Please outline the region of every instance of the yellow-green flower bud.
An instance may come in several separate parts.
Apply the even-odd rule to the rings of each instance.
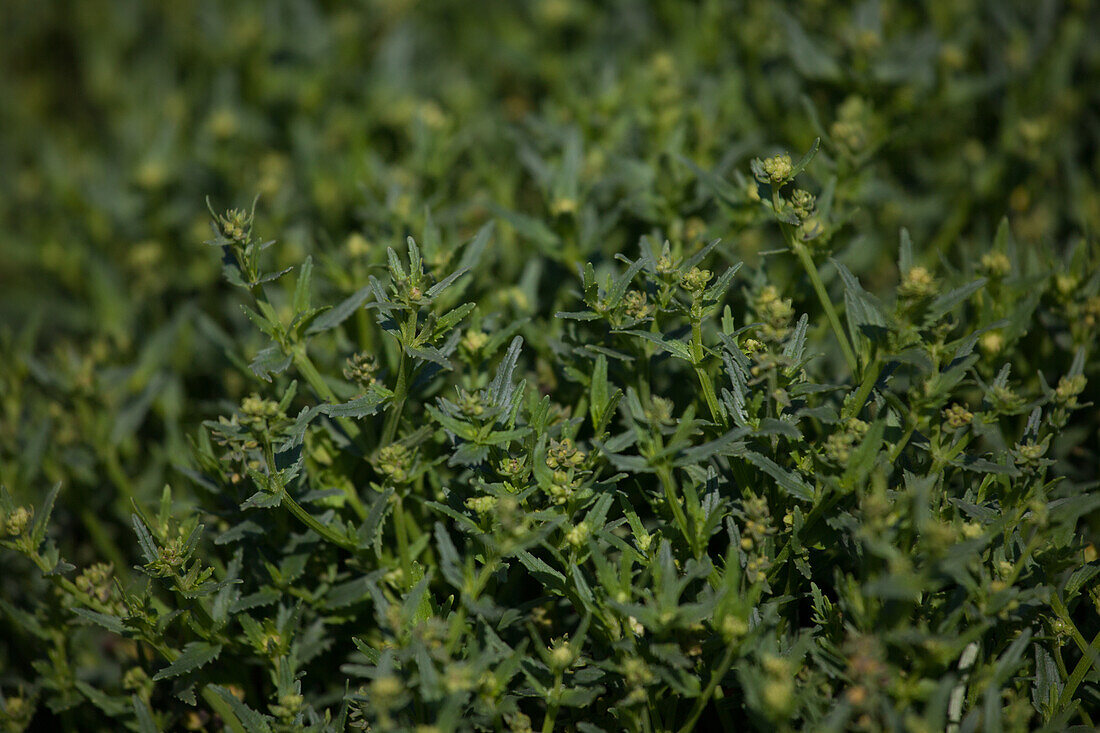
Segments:
[[[988,275],[993,278],[1002,278],[1010,272],[1011,268],[1011,263],[1007,255],[1001,252],[988,252],[983,254],[980,261],[982,270]]]
[[[102,603],[106,603],[110,598],[114,589],[112,583],[113,565],[109,563],[96,563],[86,569],[75,579],[74,583],[78,589]]]
[[[928,297],[935,294],[937,290],[937,286],[933,276],[924,266],[915,266],[907,271],[904,275],[898,290],[899,295],[904,298],[919,299]]]
[[[957,404],[954,404],[943,410],[943,416],[947,423],[947,428],[952,431],[963,428],[970,424],[974,414],[961,405]]]
[[[624,312],[628,318],[636,321],[646,318],[650,313],[651,309],[647,302],[647,297],[644,292],[636,291],[630,291],[625,296],[622,302]]]
[[[411,454],[407,447],[399,443],[395,443],[384,447],[379,451],[378,458],[379,470],[385,475],[396,483],[404,483],[408,477],[408,473],[411,463]]]
[[[582,521],[567,531],[565,537],[566,541],[571,545],[578,548],[586,543],[591,534],[591,528],[587,522]]]
[[[796,189],[791,195],[791,205],[794,212],[800,220],[805,220],[813,214],[815,207],[815,197],[807,191],[802,189]]]
[[[374,356],[363,352],[359,352],[349,357],[343,370],[343,374],[346,379],[357,384],[364,389],[370,387],[376,381],[374,376],[378,369],[378,365]]]
[[[1061,377],[1055,391],[1055,396],[1058,402],[1071,406],[1075,406],[1077,401],[1077,397],[1082,393],[1087,383],[1087,378],[1082,374],[1069,377]]]
[[[464,335],[461,343],[462,347],[472,354],[478,353],[489,342],[489,336],[485,332],[475,329],[469,329]]]
[[[482,496],[480,497],[474,497],[470,498],[465,501],[465,506],[478,514],[486,514],[494,510],[498,502],[497,497],[491,496]]]
[[[33,507],[29,506],[20,506],[13,510],[7,517],[4,523],[4,530],[7,535],[13,537],[17,537],[23,534],[29,527],[33,518],[34,512]]]
[[[763,169],[771,181],[775,184],[783,183],[790,177],[793,167],[792,161],[790,155],[786,153],[767,158],[763,163]]]
[[[552,645],[549,649],[549,659],[551,669],[557,672],[563,671],[573,665],[576,659],[576,653],[568,641],[560,640]]]
[[[692,293],[701,293],[706,287],[712,276],[711,271],[695,267],[681,277],[681,285],[687,290]]]

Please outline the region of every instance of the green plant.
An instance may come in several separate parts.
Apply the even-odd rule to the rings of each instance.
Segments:
[[[39,667],[42,695],[85,695],[104,713],[142,727],[179,724],[195,703],[233,729],[472,727],[689,730],[705,715],[725,724],[938,729],[984,718],[1015,726],[1091,721],[1096,709],[1086,696],[1100,646],[1093,561],[1079,522],[1100,508],[1094,482],[1058,467],[1086,448],[1069,427],[1086,403],[1089,332],[1073,331],[1063,299],[1092,295],[1060,292],[1051,266],[1022,256],[1003,227],[979,278],[964,271],[931,275],[903,231],[896,298],[881,302],[835,259],[847,329],[802,236],[812,206],[804,189],[787,189],[805,162],[776,171],[782,157],[754,164],[788,244],[813,283],[820,310],[800,317],[760,269],[736,295],[741,265],[717,266],[733,249],[642,243],[637,257],[580,271],[580,307],[536,328],[475,300],[462,303],[492,232],[487,226],[462,247],[409,239],[406,260],[388,249],[387,272],[333,307],[314,307],[313,263],[268,274],[251,212],[214,215],[214,238],[249,319],[269,340],[248,367],[265,385],[228,416],[207,423],[194,442],[199,501],[180,505],[166,487],[156,515],[135,502],[133,519],[145,581],[114,583],[110,565],[88,566],[76,576],[46,534],[54,496],[35,510],[4,499],[5,546],[28,556],[60,593],[61,606],[7,611],[59,651]],[[73,675],[62,630],[73,621],[94,624],[129,642],[125,674],[100,689]],[[1002,333],[1019,341],[1008,354],[1043,354],[1046,368],[1021,381],[985,336]],[[842,353],[838,372],[815,352]],[[348,326],[370,311],[376,324]],[[535,347],[517,334],[542,332]]]

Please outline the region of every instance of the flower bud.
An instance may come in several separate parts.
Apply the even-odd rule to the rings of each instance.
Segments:
[[[32,506],[20,506],[13,510],[7,517],[3,524],[4,532],[11,537],[17,537],[23,534],[28,528],[33,518],[34,511]]]
[[[785,182],[790,176],[793,169],[792,161],[790,155],[785,153],[764,159],[763,166],[764,171],[773,184],[779,184]]]
[[[899,295],[904,298],[915,299],[925,298],[935,294],[937,290],[937,286],[931,273],[924,266],[915,266],[904,273],[902,281],[898,289]]]

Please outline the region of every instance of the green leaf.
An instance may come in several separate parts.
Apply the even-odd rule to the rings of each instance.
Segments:
[[[667,339],[660,335],[645,331],[631,330],[616,331],[616,332],[640,338],[658,345],[666,352],[689,363],[694,363],[689,345],[680,341]]]
[[[779,466],[769,458],[752,451],[746,451],[741,455],[752,464],[772,477],[780,488],[793,497],[806,501],[812,501],[814,494],[813,489],[803,482],[801,478]]]
[[[552,590],[560,595],[566,595],[566,579],[564,575],[550,566],[545,562],[525,550],[515,554],[516,556],[533,577],[548,590]]]
[[[810,163],[814,158],[819,150],[821,140],[819,136],[813,140],[810,148],[793,166],[787,180],[792,180],[803,171],[807,168]]]
[[[273,733],[269,723],[270,717],[256,711],[242,702],[231,692],[227,689],[218,685],[208,686],[229,706],[249,733]]]
[[[280,374],[287,370],[292,362],[292,356],[283,352],[282,348],[275,343],[259,351],[248,367],[254,374],[265,381],[271,382],[274,375]]]
[[[194,641],[185,645],[180,655],[172,662],[152,677],[153,681],[174,678],[194,671],[208,664],[220,655],[223,646],[201,641]]]
[[[315,319],[306,332],[311,335],[324,332],[334,329],[354,313],[370,296],[372,292],[372,286],[368,285],[361,288],[334,307],[326,311]]]
[[[1038,641],[1034,646],[1036,672],[1032,688],[1032,700],[1036,709],[1047,719],[1053,714],[1064,685],[1053,657]]]
[[[886,425],[884,418],[872,422],[860,444],[852,451],[845,469],[842,480],[845,485],[853,487],[863,484],[870,473],[879,454]]]
[[[33,521],[31,537],[33,547],[37,548],[41,545],[49,528],[49,523],[52,516],[56,500],[61,488],[61,482],[56,482],[47,494],[40,509],[36,512]]]
[[[135,694],[131,700],[138,727],[138,733],[159,733],[159,729],[152,716],[152,713],[147,704]]]
[[[468,314],[474,310],[475,304],[471,302],[457,307],[443,315],[437,320],[433,329],[433,338],[439,338],[448,332],[464,319]]]
[[[120,636],[125,634],[126,630],[122,619],[112,615],[108,615],[78,606],[74,606],[71,611],[76,615],[86,619],[101,626],[111,632]]]
[[[275,341],[279,341],[282,335],[282,329],[281,325],[267,318],[246,305],[241,304],[241,308],[251,322],[258,327],[260,331]]]
[[[986,278],[979,279],[941,295],[929,305],[925,318],[926,323],[932,323],[939,320],[956,306],[966,300],[974,293],[983,287],[988,282]]]
[[[303,313],[309,309],[312,289],[312,282],[313,262],[311,256],[307,256],[300,269],[293,298],[292,308],[295,314]]]
[[[866,351],[863,338],[875,343],[884,342],[888,328],[888,319],[883,308],[876,298],[862,288],[858,280],[845,266],[831,257],[830,262],[835,266],[842,279],[845,289],[845,305],[850,335],[854,344],[863,352],[866,360]]]

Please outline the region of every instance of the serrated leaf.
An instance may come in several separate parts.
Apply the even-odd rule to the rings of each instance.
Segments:
[[[249,733],[273,733],[269,723],[270,718],[256,711],[241,701],[231,692],[227,689],[218,685],[212,685],[208,687],[223,700],[231,709]]]
[[[743,457],[773,478],[779,487],[792,496],[805,501],[812,501],[814,494],[813,489],[803,482],[801,478],[779,466],[769,458],[752,451],[744,451]]]
[[[92,622],[120,636],[124,634],[126,630],[122,619],[118,617],[98,612],[78,606],[73,606],[72,611],[74,614]]]
[[[194,641],[185,645],[180,655],[173,661],[154,675],[152,679],[156,681],[177,677],[191,672],[204,666],[217,658],[222,650],[222,646],[213,644],[203,641]]]
[[[631,330],[617,331],[626,335],[631,335],[656,344],[666,352],[689,363],[693,363],[690,347],[685,343],[677,340],[667,339],[660,335],[645,331]]]

